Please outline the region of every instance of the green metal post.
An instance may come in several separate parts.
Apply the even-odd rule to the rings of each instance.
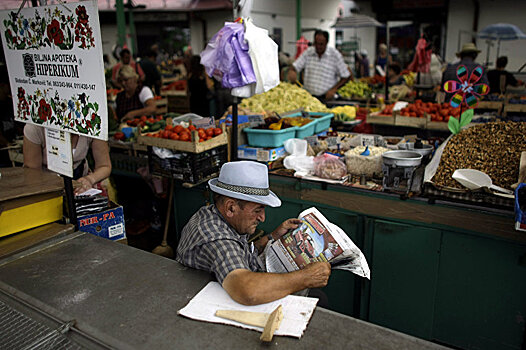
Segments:
[[[132,55],[138,54],[137,53],[137,46],[136,33],[134,19],[133,13],[133,9],[129,9],[129,28],[131,43],[131,49]]]
[[[117,44],[121,47],[125,44],[126,40],[126,27],[124,11],[123,0],[116,0],[116,15],[118,34]]]
[[[296,32],[297,40],[301,37],[302,33],[301,18],[301,0],[296,0]]]

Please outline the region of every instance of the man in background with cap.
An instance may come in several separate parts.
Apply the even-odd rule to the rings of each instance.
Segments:
[[[280,200],[269,188],[267,167],[259,163],[250,161],[229,162],[222,166],[219,177],[209,181],[210,188],[214,193],[214,204],[202,207],[191,218],[183,229],[180,243],[178,247],[176,260],[184,265],[213,273],[217,280],[234,300],[244,305],[255,305],[270,302],[307,288],[318,288],[326,285],[331,271],[329,262],[318,262],[309,264],[305,269],[284,274],[266,273],[258,260],[258,255],[262,252],[268,241],[278,239],[291,229],[297,228],[300,219],[288,219],[266,237],[261,238],[255,245],[247,242],[247,236],[254,233],[258,224],[265,220],[265,206],[278,207],[282,204]]]
[[[460,65],[464,65],[469,72],[468,76],[468,80],[472,72],[479,64],[475,62],[477,57],[480,52],[473,43],[467,43],[462,46],[461,51],[455,54],[460,58],[460,61],[453,64],[449,64],[442,76],[441,87],[442,92],[445,81],[451,80],[458,81],[457,73],[457,69]],[[484,71],[482,76],[478,82],[478,83],[482,83],[489,84],[487,78],[486,71]],[[453,95],[452,93],[447,93],[445,101],[449,103],[449,101]]]

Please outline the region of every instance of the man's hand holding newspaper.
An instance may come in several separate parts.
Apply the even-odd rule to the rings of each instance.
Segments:
[[[370,279],[370,271],[366,260],[363,254],[342,229],[328,221],[314,206],[300,213],[298,220],[292,219],[286,221],[273,232],[273,237],[281,237],[269,245],[265,251],[265,264],[268,272],[275,272],[279,273],[290,272],[305,268],[315,268],[317,264],[313,266],[307,266],[314,262],[329,262],[333,268],[348,270],[360,276]],[[296,229],[291,229],[297,225]]]

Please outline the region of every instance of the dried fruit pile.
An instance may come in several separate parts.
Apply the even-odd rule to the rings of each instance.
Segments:
[[[490,176],[494,184],[509,189],[511,185],[517,182],[521,152],[526,151],[526,123],[520,122],[492,122],[478,125],[462,131],[450,139],[443,152],[439,166],[433,180],[438,185],[462,189],[466,189],[451,177],[455,169],[465,168],[476,169],[486,173]]]

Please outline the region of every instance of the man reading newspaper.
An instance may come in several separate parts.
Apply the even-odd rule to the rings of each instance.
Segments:
[[[240,304],[255,305],[270,302],[308,288],[320,288],[327,284],[331,269],[330,264],[322,259],[311,263],[300,270],[296,269],[289,271],[266,272],[265,265],[258,256],[265,248],[270,249],[269,241],[278,240],[284,235],[300,227],[302,220],[296,219],[289,219],[285,221],[267,237],[262,238],[254,244],[247,243],[247,236],[254,233],[258,224],[265,220],[265,206],[277,207],[281,205],[279,198],[269,189],[267,167],[257,162],[241,161],[226,163],[221,169],[219,177],[209,181],[210,188],[214,193],[214,204],[203,207],[195,213],[183,229],[181,240],[178,247],[176,260],[187,266],[211,272],[231,297]]]

